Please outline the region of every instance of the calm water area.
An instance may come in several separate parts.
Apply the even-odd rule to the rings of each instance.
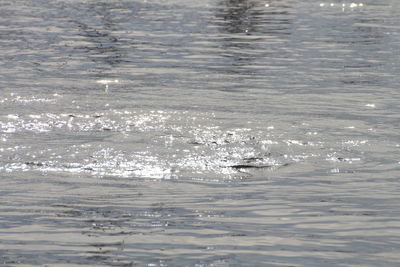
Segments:
[[[291,0],[99,0],[1,0],[0,5],[0,266],[400,266],[400,0],[339,1]]]

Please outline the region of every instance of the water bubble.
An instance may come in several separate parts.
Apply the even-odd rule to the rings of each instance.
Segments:
[[[105,85],[105,91],[108,92],[109,84],[115,83],[119,83],[119,80],[117,79],[112,80],[110,79],[100,79],[102,80],[98,80],[95,82],[101,84]]]

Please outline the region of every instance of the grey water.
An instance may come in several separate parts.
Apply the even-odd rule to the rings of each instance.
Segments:
[[[102,1],[88,0],[1,0],[0,5],[0,266],[400,266],[400,2],[396,0],[332,1],[296,0],[149,0],[139,1],[117,0]]]

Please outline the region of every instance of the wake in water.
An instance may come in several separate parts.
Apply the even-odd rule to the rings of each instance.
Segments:
[[[322,164],[325,172],[339,172],[337,165],[361,163],[364,157],[356,151],[357,147],[368,146],[368,140],[341,141],[337,143],[328,142],[321,140],[318,132],[307,131],[307,125],[285,125],[288,130],[284,131],[281,124],[277,130],[272,124],[264,124],[260,120],[248,121],[248,127],[227,128],[221,125],[217,116],[212,113],[196,113],[185,111],[110,110],[101,112],[60,114],[49,113],[31,114],[10,114],[1,117],[0,124],[3,142],[0,171],[5,172],[38,170],[45,173],[56,172],[84,173],[99,176],[109,176],[170,179],[187,178],[203,179],[209,177],[225,179],[231,179],[255,176],[264,176],[271,172],[286,168],[302,169],[306,164]],[[46,101],[60,101],[61,97],[57,97]],[[234,118],[230,118],[234,126]]]

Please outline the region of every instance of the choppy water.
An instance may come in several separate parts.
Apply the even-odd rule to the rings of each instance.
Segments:
[[[0,265],[9,266],[131,266],[398,266],[400,262],[400,137],[400,51],[400,3],[394,0],[356,2],[338,1],[216,1],[151,0],[143,1],[98,1],[84,0],[52,1],[2,0],[0,7]]]

